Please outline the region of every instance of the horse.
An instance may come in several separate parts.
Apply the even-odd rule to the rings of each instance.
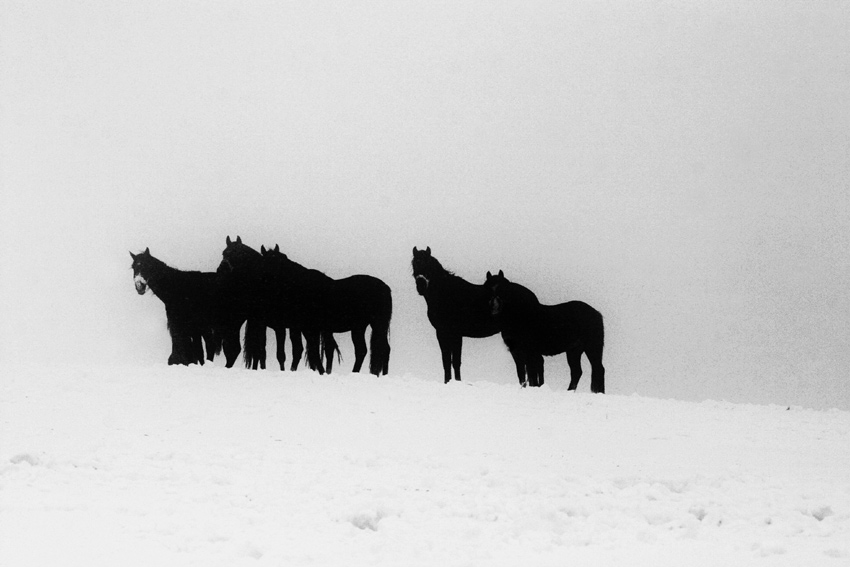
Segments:
[[[282,365],[286,358],[283,353],[285,330],[294,326],[301,312],[297,301],[290,301],[291,295],[268,271],[261,253],[244,244],[239,236],[233,242],[228,235],[217,272],[225,276],[231,300],[238,305],[246,320],[244,359],[246,367],[256,369],[258,364],[265,369],[266,326],[275,330],[278,338],[278,357]],[[307,363],[309,368],[324,373],[320,355],[320,331],[314,328],[302,330],[307,341]],[[297,340],[292,357],[301,360]]]
[[[492,316],[489,304],[491,291],[483,285],[473,284],[445,269],[437,259],[432,255],[430,247],[420,251],[414,246],[413,251],[412,266],[417,292],[426,299],[428,318],[435,330],[441,351],[445,383],[450,383],[453,369],[455,381],[461,381],[462,337],[483,338],[492,336],[502,331],[500,322]],[[520,359],[514,356],[518,371],[525,372],[526,366],[537,364],[542,368],[542,356],[537,360]]]
[[[172,340],[172,351],[168,359],[168,365],[204,364],[204,347],[201,340],[206,343],[207,358],[210,362],[222,350],[222,338],[215,330],[220,321],[220,310],[218,306],[218,276],[214,273],[191,271],[183,271],[173,268],[151,255],[147,247],[143,253],[131,254],[135,289],[139,295],[144,295],[149,288],[165,305],[168,329]]]
[[[512,353],[516,351],[522,356],[554,356],[566,352],[571,378],[568,390],[576,390],[582,373],[580,356],[585,353],[591,365],[591,392],[605,393],[605,371],[602,361],[604,342],[603,316],[595,309],[582,301],[571,301],[555,305],[542,305],[531,290],[508,280],[500,269],[498,275],[487,273],[485,285],[491,292],[490,305],[493,316],[501,322],[506,344]],[[535,381],[532,386],[543,384],[542,368],[539,376],[531,376]]]
[[[378,278],[368,275],[354,275],[340,279],[334,279],[317,270],[308,269],[289,259],[276,244],[274,249],[261,248],[261,253],[270,272],[279,278],[284,289],[289,289],[308,306],[308,317],[315,317],[314,322],[322,331],[323,345],[333,340],[333,333],[350,332],[355,350],[355,360],[352,372],[360,372],[367,353],[370,353],[369,372],[375,375],[387,375],[390,355],[389,333],[392,314],[392,296],[390,287]],[[331,372],[333,364],[332,350],[325,349],[326,371]],[[367,326],[371,328],[370,346],[367,350],[365,334]],[[300,294],[295,290],[302,290]]]

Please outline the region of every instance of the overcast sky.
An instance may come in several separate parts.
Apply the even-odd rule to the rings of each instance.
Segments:
[[[0,181],[2,188],[0,263],[0,358],[5,362],[162,364],[170,351],[161,302],[134,294],[127,252],[145,249],[176,268],[214,270],[228,234],[254,246],[279,244],[293,259],[337,277],[363,272],[381,277],[394,289],[391,372],[442,379],[439,348],[410,274],[411,248],[429,246],[446,267],[475,283],[495,269],[535,290],[545,303],[582,299],[600,309],[606,320],[607,391],[613,393],[850,408],[849,277],[850,205],[850,6],[844,2],[477,2],[3,2],[0,23]],[[464,342],[464,374],[469,378],[514,382],[513,366],[499,338]],[[547,379],[566,382],[566,362],[547,358]],[[354,361],[349,339],[341,336],[346,368]]]

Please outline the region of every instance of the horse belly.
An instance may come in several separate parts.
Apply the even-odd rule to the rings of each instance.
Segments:
[[[536,331],[537,340],[540,345],[542,353],[547,356],[554,356],[565,352],[576,345],[579,341],[578,324],[574,306],[569,304],[561,304],[553,306],[546,306]]]
[[[492,336],[496,334],[500,331],[500,326],[494,322],[489,320],[479,321],[466,320],[457,317],[443,316],[432,316],[429,312],[429,320],[434,328],[441,331],[449,331],[459,336],[474,338],[483,338]]]

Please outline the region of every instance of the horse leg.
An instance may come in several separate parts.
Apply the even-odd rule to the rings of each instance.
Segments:
[[[239,332],[241,325],[235,326],[231,326],[223,330],[222,343],[222,347],[226,360],[226,367],[229,368],[233,367],[239,356],[241,349]]]
[[[583,352],[582,348],[579,346],[575,346],[568,348],[566,354],[571,376],[570,384],[568,390],[576,390],[582,373],[581,362],[581,356]]]
[[[544,358],[542,354],[536,355],[535,364],[537,370],[538,382],[538,386],[543,386],[544,382]]]
[[[526,374],[526,359],[525,352],[515,349],[517,350],[510,350],[513,359],[516,367],[516,371],[519,383],[524,389],[528,384]]]
[[[462,335],[458,335],[453,338],[452,353],[452,364],[454,368],[455,380],[457,381],[461,381],[461,365],[462,343]]]
[[[189,365],[192,361],[191,336],[181,327],[172,326],[170,330],[172,338],[172,352],[168,360],[168,365]]]
[[[172,350],[168,358],[168,365],[172,365],[183,364],[183,348],[181,343],[183,340],[183,335],[181,327],[175,314],[166,309],[166,312],[168,320],[168,331],[171,338]]]
[[[202,332],[197,330],[191,337],[192,355],[192,363],[203,365],[204,363],[204,354]]]
[[[529,372],[534,378],[529,380],[532,387],[541,387],[544,383],[544,359],[542,354],[535,353],[528,356],[528,366]]]
[[[206,351],[205,347],[206,341],[206,331],[200,330],[197,335],[197,350],[198,362],[200,365],[204,365],[207,358],[205,353]]]
[[[290,340],[292,351],[292,358],[293,358],[290,370],[292,371],[296,371],[301,360],[304,350],[301,333],[300,329],[290,328]]]
[[[276,350],[277,359],[279,363],[281,371],[285,370],[286,355],[285,352],[286,328],[282,326],[275,329],[276,336],[277,352]]]
[[[367,353],[365,334],[366,327],[361,328],[356,328],[351,330],[351,335],[354,346],[355,354],[355,361],[353,371],[355,373],[360,372],[362,365]]]
[[[180,351],[181,349],[179,345],[180,338],[176,336],[172,333],[172,349],[171,353],[168,358],[168,365],[174,365],[181,364]]]
[[[602,347],[594,347],[587,350],[586,354],[591,365],[591,391],[594,393],[605,393],[605,370],[602,361]]]
[[[333,357],[336,345],[335,341],[333,337],[333,333],[327,332],[322,334],[322,348],[325,360],[326,371],[328,374],[332,374],[333,362]]]
[[[179,342],[180,348],[179,356],[180,358],[180,364],[189,366],[188,365],[195,363],[195,356],[193,340],[193,336],[187,332],[182,335]]]
[[[437,338],[441,351],[443,368],[444,370],[444,383],[449,383],[451,380],[451,371],[452,355],[451,346],[453,337],[448,333],[437,331]]]
[[[213,329],[207,329],[202,333],[203,339],[206,349],[206,359],[211,362],[214,360],[216,348],[216,338]]]
[[[247,320],[245,327],[244,348],[244,357],[245,367],[254,370],[260,368],[265,369],[267,334],[267,322],[256,317],[252,317]]]

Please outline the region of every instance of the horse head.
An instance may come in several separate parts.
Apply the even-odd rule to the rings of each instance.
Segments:
[[[133,260],[132,265],[135,289],[139,295],[145,294],[147,290],[152,269],[155,266],[148,247],[144,252],[137,254],[130,253]]]
[[[427,247],[423,252],[414,247],[413,252],[412,266],[414,280],[415,278],[417,292],[421,295],[425,295],[430,283],[435,276],[444,271],[438,260],[432,256],[430,247]]]
[[[494,276],[488,271],[486,275],[485,283],[484,285],[490,290],[491,294],[490,304],[491,314],[498,317],[502,312],[504,300],[502,296],[504,290],[505,284],[510,282],[505,277],[501,269],[498,274]]]
[[[277,269],[287,267],[290,263],[287,255],[281,251],[279,246],[277,243],[273,249],[269,248],[265,248],[265,246],[261,246],[261,254],[264,261],[264,266],[267,268]]]
[[[265,246],[261,246],[261,255],[266,259],[279,260],[283,260],[288,259],[285,253],[282,253],[278,244],[277,243],[273,249],[269,248],[265,248]]]
[[[242,243],[241,237],[237,236],[236,240],[232,241],[229,236],[226,239],[226,247],[222,253],[222,261],[217,270],[218,273],[224,273],[241,272],[255,270],[258,265],[258,261],[262,259],[262,255],[257,251]]]
[[[497,275],[493,275],[488,271],[484,284],[491,292],[490,306],[493,316],[506,315],[512,317],[533,312],[541,306],[535,293],[524,286],[508,280],[501,269]]]

